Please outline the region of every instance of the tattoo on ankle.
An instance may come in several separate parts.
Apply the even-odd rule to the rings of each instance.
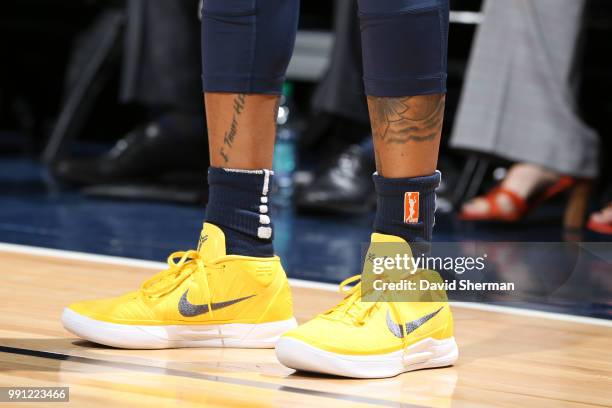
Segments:
[[[246,101],[246,94],[237,94],[234,99],[233,104],[233,113],[231,122],[229,130],[225,134],[223,140],[223,144],[219,151],[220,156],[222,157],[225,163],[229,163],[229,151],[232,147],[236,137],[238,130],[238,118],[245,109]]]
[[[368,100],[374,137],[387,143],[404,144],[411,142],[421,143],[436,140],[441,133],[444,115],[445,99],[444,93],[435,95],[415,96],[397,98],[368,96]]]

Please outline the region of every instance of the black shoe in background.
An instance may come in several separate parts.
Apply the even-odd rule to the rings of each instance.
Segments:
[[[316,166],[326,166],[336,159],[338,155],[352,145],[361,143],[366,138],[370,136],[371,130],[369,122],[362,123],[336,115],[328,113],[316,113],[308,120],[308,126],[300,136],[298,140],[300,155],[300,163],[309,164]]]
[[[311,184],[305,187],[296,194],[295,201],[296,207],[299,211],[336,214],[362,214],[370,211],[375,207],[376,199],[372,177],[375,167],[374,155],[370,148],[359,145],[351,145],[336,158],[330,165],[319,172]]]
[[[81,185],[112,184],[159,181],[169,174],[178,173],[194,173],[205,179],[209,163],[207,139],[204,135],[201,118],[195,115],[175,114],[165,114],[155,121],[134,130],[118,141],[110,151],[102,156],[93,158],[77,158],[61,160],[53,168],[54,175],[64,181]]]

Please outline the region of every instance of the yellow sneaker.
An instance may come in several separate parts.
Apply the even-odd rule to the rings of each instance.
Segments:
[[[226,255],[224,232],[215,225],[204,223],[198,250],[173,253],[168,259],[169,268],[159,273],[144,283],[139,290],[114,298],[74,303],[64,310],[62,321],[65,328],[83,339],[115,347],[145,349],[196,347],[272,348],[282,333],[297,326],[293,314],[292,299],[286,276],[278,257],[262,258]]]
[[[346,286],[361,279],[360,275],[344,280],[339,290],[347,295],[338,305],[297,328],[284,334],[276,345],[276,356],[283,365],[294,369],[357,378],[376,378],[391,377],[408,371],[452,365],[458,359],[458,350],[453,335],[453,321],[451,312],[444,293],[443,301],[421,302],[388,302],[382,301],[368,302],[362,301],[361,282],[346,291]],[[403,251],[411,256],[410,246],[401,238],[375,233],[372,237],[372,245],[368,255],[372,254],[373,244],[390,242],[402,244]]]

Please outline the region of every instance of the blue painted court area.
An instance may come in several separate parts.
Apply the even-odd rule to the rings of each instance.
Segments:
[[[4,158],[0,160],[0,242],[11,243],[151,260],[162,261],[173,251],[190,249],[196,245],[204,214],[204,207],[167,203],[113,200],[93,198],[56,183],[43,166],[33,161]],[[368,242],[373,214],[359,217],[321,216],[296,214],[290,207],[275,206],[274,210],[275,234],[275,247],[290,277],[323,282],[335,283],[360,272],[363,246]],[[556,210],[554,207],[535,216],[539,219],[527,224],[508,226],[482,226],[459,223],[451,214],[438,214],[434,240],[440,242],[497,241],[561,241],[560,221],[550,220]],[[610,298],[610,263],[598,259],[584,271],[575,272],[569,281],[572,290],[565,294],[557,295],[544,300],[540,298],[519,306],[612,318],[611,305],[605,301]],[[593,241],[601,238],[586,235],[586,240]],[[534,282],[540,278],[533,275]]]
[[[164,261],[171,252],[193,248],[197,243],[205,210],[203,206],[194,206],[166,203],[102,199],[89,197],[77,191],[58,185],[42,166],[32,162],[17,160],[1,160],[0,165],[0,208],[0,241],[19,244],[160,261]],[[283,257],[286,268],[301,278],[335,282],[359,271],[360,247],[368,240],[371,217],[340,219],[336,218],[296,216],[290,208],[276,207],[275,212],[275,244],[277,252]]]

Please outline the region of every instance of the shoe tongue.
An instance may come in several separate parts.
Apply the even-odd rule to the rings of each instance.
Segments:
[[[225,235],[219,227],[209,223],[204,223],[201,233],[198,246],[198,253],[207,260],[213,261],[216,259],[226,255]]]
[[[374,281],[381,279],[391,281],[399,280],[408,272],[393,266],[386,266],[386,263],[377,263],[386,258],[397,259],[398,256],[403,259],[406,254],[408,258],[412,258],[412,251],[407,241],[397,236],[389,235],[374,232],[371,236],[371,242],[366,255],[361,278],[361,290],[362,298],[367,302],[377,301],[381,293],[374,290]]]

